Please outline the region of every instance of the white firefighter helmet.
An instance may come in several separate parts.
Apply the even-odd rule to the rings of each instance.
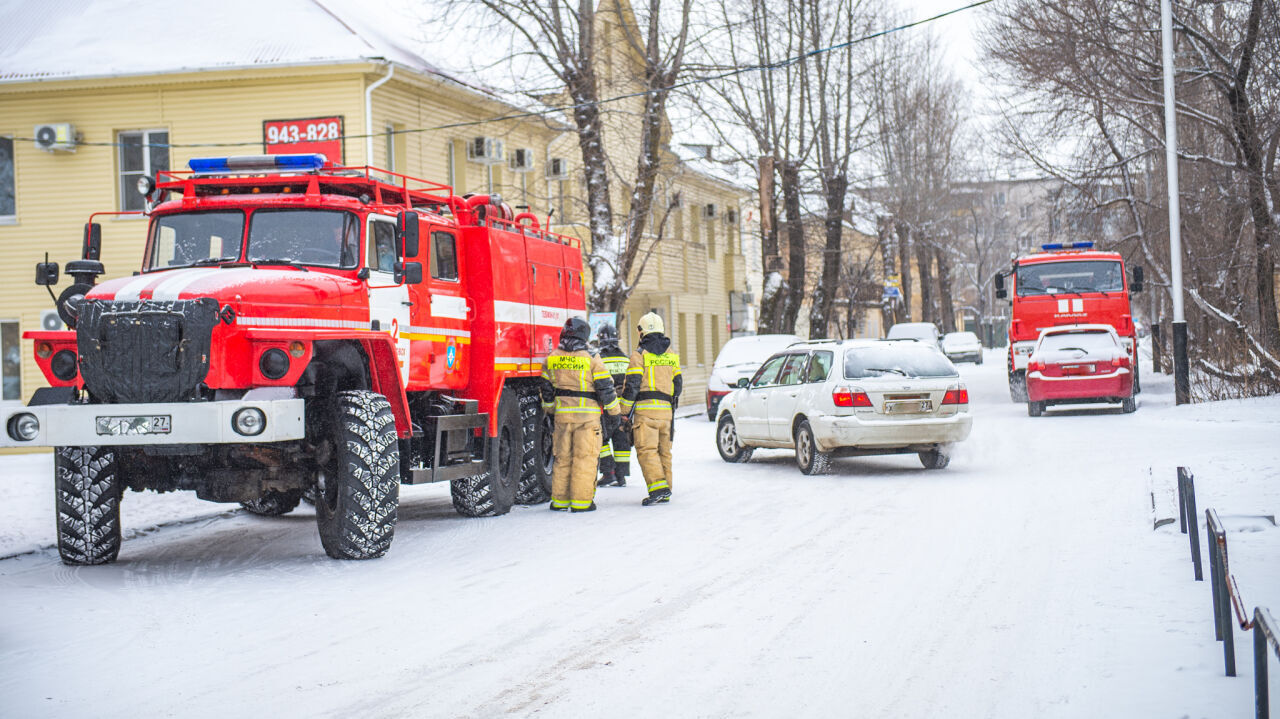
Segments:
[[[648,312],[639,319],[638,330],[642,337],[649,334],[665,332],[664,324],[661,316],[653,312]]]

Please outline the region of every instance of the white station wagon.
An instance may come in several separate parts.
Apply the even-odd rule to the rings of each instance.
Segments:
[[[755,448],[795,448],[798,467],[807,475],[827,471],[832,457],[916,453],[926,469],[942,469],[950,462],[950,446],[968,437],[972,424],[967,391],[954,366],[937,347],[909,340],[806,341],[792,346],[768,359],[750,380],[739,380],[739,387],[721,401],[716,436],[718,451],[726,462],[748,462]]]

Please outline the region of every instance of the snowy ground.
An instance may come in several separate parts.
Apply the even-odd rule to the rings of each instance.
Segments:
[[[468,521],[453,514],[446,487],[405,488],[395,542],[387,558],[361,563],[331,561],[322,554],[310,510],[272,521],[180,495],[127,494],[123,519],[130,533],[116,565],[64,568],[54,551],[50,457],[0,457],[0,695],[6,716],[238,716],[254,714],[358,716],[674,716],[1224,717],[1249,715],[1253,703],[1249,637],[1237,633],[1239,678],[1223,678],[1221,646],[1214,641],[1208,582],[1193,582],[1186,538],[1172,525],[1152,531],[1151,490],[1170,514],[1175,465],[1193,468],[1200,506],[1229,515],[1232,568],[1248,603],[1280,608],[1280,530],[1251,517],[1280,510],[1280,398],[1174,408],[1169,380],[1147,373],[1139,410],[1056,411],[1036,420],[1008,399],[999,355],[962,370],[971,388],[975,430],[946,471],[925,472],[913,456],[840,460],[829,477],[804,477],[788,452],[761,452],[745,467],[721,463],[706,418],[678,422],[676,498],[670,506],[641,508],[641,485],[599,491],[599,512],[576,516],[523,507],[502,518]]]

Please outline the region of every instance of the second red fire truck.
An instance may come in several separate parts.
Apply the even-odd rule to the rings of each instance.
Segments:
[[[457,197],[449,187],[379,170],[333,167],[319,154],[192,159],[190,172],[165,173],[142,188],[153,202],[141,270],[100,284],[100,226],[87,224],[82,257],[64,268],[76,280],[56,301],[69,330],[29,332],[37,362],[51,386],[38,390],[28,406],[4,414],[0,446],[54,446],[59,553],[68,564],[96,564],[115,560],[121,541],[119,506],[124,490],[190,490],[213,502],[238,502],[259,514],[282,514],[314,495],[319,536],[330,557],[360,559],[381,556],[393,540],[400,484],[449,481],[456,510],[466,516],[489,516],[548,499],[551,456],[550,421],[538,406],[539,367],[569,316],[585,316],[581,250],[577,240],[544,231],[531,213],[516,214],[496,196]],[[37,266],[37,284],[57,284],[59,266],[46,262]]]
[[[1131,310],[1130,295],[1143,289],[1143,269],[1135,266],[1131,278],[1126,274],[1124,258],[1118,253],[1093,250],[1093,242],[1075,242],[1070,244],[1054,243],[1042,245],[1042,252],[1016,258],[1009,271],[996,277],[996,297],[1011,299],[1012,311],[1009,326],[1008,380],[1011,398],[1019,402],[1027,401],[1026,374],[1028,359],[1043,329],[1059,325],[1104,324],[1114,327],[1131,359],[1134,375],[1134,391],[1139,392],[1136,327]]]

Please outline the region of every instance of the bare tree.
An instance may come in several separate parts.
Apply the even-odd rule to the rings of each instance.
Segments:
[[[667,99],[683,68],[689,31],[692,0],[680,0],[674,11],[664,11],[661,0],[650,0],[638,16],[627,0],[564,0],[480,0],[480,5],[523,40],[515,53],[531,56],[547,69],[567,97],[582,159],[591,245],[587,260],[595,280],[588,300],[593,308],[612,312],[621,308],[639,279],[637,260],[645,246],[653,241],[647,226],[653,205],[655,181],[666,158],[663,151]],[[602,73],[600,27],[604,21],[618,27],[625,42],[624,52],[634,59],[636,71],[628,78],[639,101],[636,137],[606,137],[605,114],[612,109],[602,102]],[[634,167],[624,222],[616,226],[611,176],[630,161]],[[624,60],[615,66],[629,70],[631,63]]]

